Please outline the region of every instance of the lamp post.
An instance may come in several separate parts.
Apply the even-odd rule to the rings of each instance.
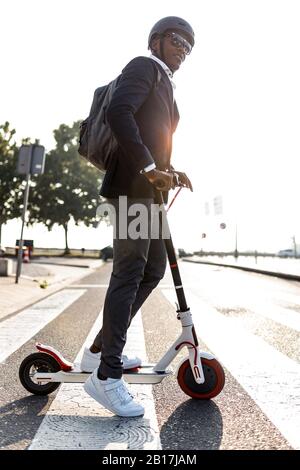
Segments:
[[[28,173],[26,177],[26,184],[24,196],[23,210],[22,215],[22,220],[21,235],[19,240],[18,251],[17,267],[16,272],[16,276],[15,283],[17,283],[21,273],[21,269],[23,253],[23,234],[25,219],[27,208],[29,191],[30,179],[30,173]]]

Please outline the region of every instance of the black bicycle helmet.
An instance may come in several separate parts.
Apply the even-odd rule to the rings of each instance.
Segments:
[[[159,35],[159,36],[163,35],[166,31],[171,30],[180,32],[184,32],[187,36],[190,43],[193,48],[194,44],[194,32],[190,24],[182,18],[173,16],[169,16],[161,19],[153,26],[150,32],[148,40],[148,48],[150,48],[150,44],[152,39],[154,35]]]

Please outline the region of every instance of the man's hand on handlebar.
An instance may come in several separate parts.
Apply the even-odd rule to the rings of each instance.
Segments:
[[[185,173],[173,170],[169,172],[161,171],[157,169],[154,169],[148,172],[143,173],[151,184],[152,184],[159,190],[164,191],[168,191],[171,189],[175,189],[176,186],[182,186],[188,188],[193,191],[192,183]]]
[[[158,190],[163,191],[169,191],[170,189],[174,189],[176,185],[176,181],[173,174],[174,173],[162,171],[155,169],[152,170],[144,173],[143,173],[150,183],[154,185]]]
[[[188,188],[193,192],[193,189],[191,181],[185,173],[176,171],[177,170],[172,170],[173,175],[176,175],[178,179],[179,186],[182,186]]]

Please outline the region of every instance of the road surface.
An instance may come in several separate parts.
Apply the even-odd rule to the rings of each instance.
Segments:
[[[223,392],[213,400],[206,402],[193,401],[181,391],[174,375],[153,387],[146,385],[131,385],[134,391],[146,406],[145,418],[126,420],[112,415],[86,395],[81,384],[65,384],[49,396],[41,397],[30,395],[21,385],[18,379],[18,369],[23,357],[35,351],[35,341],[53,345],[71,360],[78,360],[84,344],[89,344],[94,332],[101,326],[102,308],[112,264],[108,263],[94,272],[30,307],[0,321],[0,360],[1,392],[0,449],[131,449],[195,450],[210,449],[300,449],[299,425],[300,421],[299,346],[300,314],[300,283],[232,269],[181,262],[180,267],[188,304],[191,308],[201,348],[214,354],[224,366],[227,380]],[[174,291],[168,269],[165,277],[146,302],[129,331],[127,351],[141,355],[145,361],[156,362],[180,333],[180,324],[176,319]],[[172,365],[173,370],[187,352],[182,350]]]

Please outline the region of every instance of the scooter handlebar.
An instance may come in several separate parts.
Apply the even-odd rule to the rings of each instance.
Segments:
[[[173,183],[175,187],[183,187],[183,184],[179,182],[179,178],[177,174],[175,172],[173,175]],[[161,190],[165,185],[165,183],[163,179],[158,179],[155,181],[155,185],[156,189]]]

